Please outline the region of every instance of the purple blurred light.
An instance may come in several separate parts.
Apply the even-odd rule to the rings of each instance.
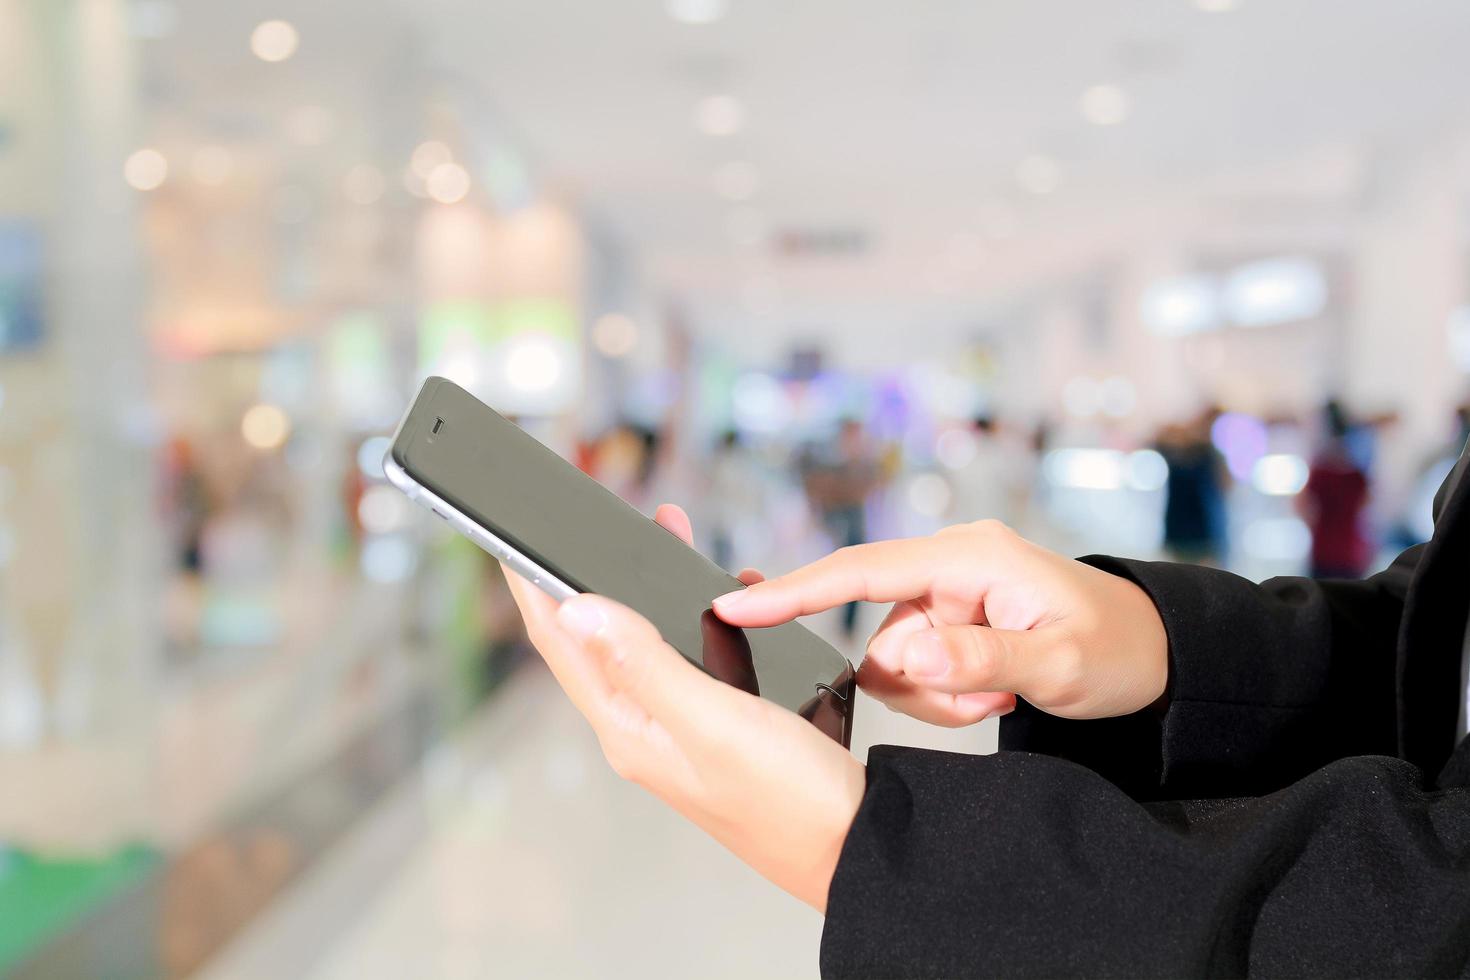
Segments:
[[[1214,445],[1225,457],[1229,470],[1235,479],[1243,481],[1250,479],[1256,462],[1267,453],[1268,437],[1266,425],[1259,419],[1243,413],[1225,413],[1215,420],[1211,429],[1211,438]]]

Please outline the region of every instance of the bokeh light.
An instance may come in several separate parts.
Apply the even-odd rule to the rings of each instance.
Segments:
[[[267,403],[260,403],[249,408],[242,417],[240,431],[245,441],[254,448],[264,450],[277,449],[285,443],[291,433],[291,425],[289,417],[283,409],[275,405]]]
[[[609,358],[622,358],[632,353],[638,343],[638,328],[636,322],[629,316],[619,313],[607,313],[599,317],[593,324],[592,339],[597,350]]]
[[[151,191],[160,188],[167,178],[169,169],[167,160],[161,152],[150,147],[140,149],[129,155],[124,165],[124,177],[127,183],[136,190]]]
[[[1278,453],[1263,456],[1257,460],[1252,468],[1251,484],[1261,493],[1273,496],[1290,496],[1300,493],[1306,486],[1309,475],[1309,468],[1306,460],[1297,455]]]
[[[471,189],[471,181],[467,170],[455,163],[450,162],[437,165],[429,175],[425,184],[428,195],[437,202],[443,204],[455,204],[465,199]]]
[[[666,0],[666,8],[670,17],[683,24],[700,25],[713,23],[723,18],[728,11],[728,0]]]
[[[451,150],[444,142],[437,140],[428,140],[419,144],[413,151],[410,161],[410,167],[413,173],[426,180],[439,167],[452,162],[453,158]]]
[[[362,441],[356,455],[357,465],[363,476],[371,480],[382,480],[384,476],[384,463],[391,444],[391,439],[386,436],[373,436]]]
[[[299,36],[295,27],[287,21],[278,19],[263,21],[255,27],[250,36],[250,47],[252,52],[263,61],[274,63],[282,62],[293,56],[299,46]]]
[[[508,343],[505,358],[505,374],[511,386],[520,391],[530,393],[544,392],[554,387],[561,379],[565,370],[563,355],[558,345],[548,337],[532,333],[518,337]]]
[[[1079,100],[1079,108],[1084,119],[1096,126],[1112,126],[1122,123],[1128,118],[1130,111],[1130,101],[1125,91],[1119,86],[1112,84],[1097,84],[1086,89]]]

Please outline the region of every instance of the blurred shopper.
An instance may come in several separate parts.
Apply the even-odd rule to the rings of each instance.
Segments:
[[[162,624],[166,644],[171,656],[183,656],[198,646],[203,611],[206,535],[212,518],[213,504],[208,483],[197,452],[188,438],[178,435],[165,444],[160,485],[164,527],[169,529],[175,570],[178,574],[165,591],[163,599]]]
[[[870,496],[882,483],[883,467],[862,423],[854,418],[842,421],[836,441],[807,454],[802,462],[803,483],[810,502],[836,547],[840,548],[861,544],[867,540],[867,503]],[[858,606],[855,602],[844,607],[842,618],[843,635],[850,641],[856,633]]]
[[[1470,738],[1466,738],[1470,456],[1463,457],[1439,492],[1434,536],[1367,581],[1273,580],[1259,585],[1219,569],[1095,556],[1076,562],[1044,550],[993,521],[959,526],[929,537],[851,547],[775,580],[743,575],[747,587],[714,600],[716,613],[736,627],[765,628],[861,599],[895,604],[868,646],[858,683],[893,709],[952,727],[1015,711],[1000,729],[1004,751],[984,757],[879,745],[864,764],[792,713],[712,678],[681,657],[642,616],[598,595],[578,595],[560,605],[522,580],[512,584],[534,642],[593,726],[618,772],[644,785],[774,882],[826,915],[820,958],[824,976],[1461,976],[1470,957]],[[665,506],[657,518],[688,541],[688,517]]]
[[[952,480],[953,493],[950,515],[954,521],[961,522],[990,518],[1001,520],[1013,525],[1022,524],[1034,477],[1033,458],[1025,438],[1001,425],[990,415],[979,415],[967,431],[972,440],[968,447],[968,460],[955,470]]]
[[[1211,428],[1221,412],[1213,406],[1188,423],[1168,426],[1162,431],[1155,447],[1167,464],[1168,472],[1164,518],[1164,547],[1172,559],[1191,563],[1217,565],[1223,558],[1226,547],[1225,493],[1229,479],[1225,461],[1211,441]]]
[[[712,453],[708,471],[709,483],[712,556],[715,563],[726,569],[735,570],[745,561],[742,539],[755,533],[765,518],[764,480],[759,463],[735,429],[722,433]]]
[[[190,577],[199,577],[203,566],[203,537],[210,514],[210,505],[207,485],[192,445],[188,439],[178,436],[169,441],[164,455],[163,502],[166,517],[174,529],[176,563],[179,570]]]
[[[1366,514],[1370,493],[1369,477],[1355,457],[1349,442],[1352,429],[1342,405],[1333,399],[1324,406],[1323,417],[1326,433],[1324,443],[1311,462],[1308,479],[1300,499],[1304,516],[1312,534],[1311,573],[1314,578],[1361,578],[1374,557],[1374,545],[1366,531]]]
[[[362,500],[370,484],[357,461],[361,446],[361,442],[347,447],[339,490],[343,521],[350,553],[355,556],[364,539],[365,531],[361,519],[361,508]]]
[[[1470,437],[1470,403],[1456,408],[1454,430],[1450,440],[1428,455],[1418,467],[1416,478],[1393,528],[1390,542],[1402,548],[1428,540],[1433,532],[1433,502],[1437,489],[1451,471]]]
[[[600,482],[636,507],[643,507],[654,470],[658,437],[650,430],[623,423],[612,428],[598,440],[592,451],[590,473]]]

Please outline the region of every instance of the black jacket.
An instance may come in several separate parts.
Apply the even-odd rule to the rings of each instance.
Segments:
[[[1138,582],[1156,601],[1169,635],[1171,671],[1166,712],[1091,722],[1061,721],[1023,705],[1001,724],[1002,752],[986,757],[879,746],[869,755],[868,788],[833,879],[821,953],[823,976],[928,977],[997,976],[1460,976],[1470,972],[1470,741],[1455,743],[1470,587],[1470,481],[1464,456],[1437,497],[1435,536],[1366,581],[1273,580],[1260,585],[1215,569],[1094,557],[1086,561]]]

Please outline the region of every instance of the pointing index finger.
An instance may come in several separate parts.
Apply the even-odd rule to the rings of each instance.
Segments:
[[[928,592],[941,559],[938,549],[942,546],[933,539],[905,539],[849,546],[796,570],[714,599],[714,610],[729,624],[750,627],[772,626],[854,601],[897,602],[915,598]]]

